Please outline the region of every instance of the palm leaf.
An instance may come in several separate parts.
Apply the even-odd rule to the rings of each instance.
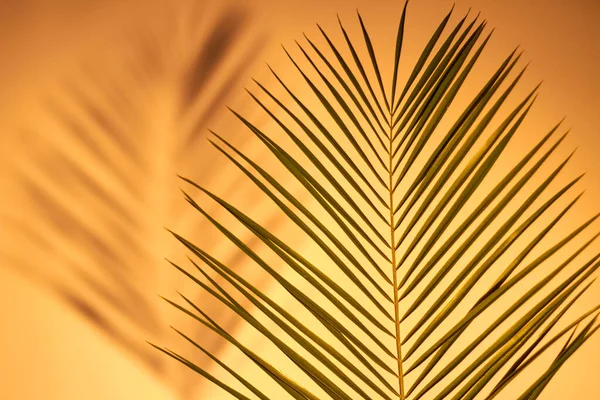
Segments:
[[[1,246],[2,262],[45,287],[115,343],[185,397],[192,396],[197,387],[195,375],[166,370],[164,360],[139,339],[140,335],[166,341],[171,331],[164,329],[162,304],[146,289],[153,286],[157,291],[174,290],[182,281],[162,263],[176,243],[160,226],[167,222],[195,238],[211,238],[207,225],[189,219],[189,210],[176,205],[181,200],[170,195],[178,185],[173,171],[185,171],[195,178],[219,175],[206,166],[219,162],[204,151],[207,125],[222,120],[223,126],[231,126],[231,121],[224,118],[224,104],[238,102],[234,90],[252,66],[263,45],[258,34],[249,35],[249,16],[244,9],[209,6],[207,2],[189,2],[188,6],[166,7],[162,25],[135,26],[122,43],[111,49],[110,62],[91,61],[104,69],[88,65],[70,76],[45,103],[50,119],[39,131],[27,132],[16,173],[16,200],[13,207],[2,208],[2,226],[27,247]],[[239,322],[225,313],[220,320],[229,330]],[[219,352],[224,341],[215,340],[204,345],[212,352]],[[276,229],[280,220],[278,216],[265,215],[266,225]],[[228,262],[239,264],[240,254],[228,248]],[[252,278],[253,285],[264,285],[264,274]],[[240,188],[240,182],[224,181],[224,188]],[[206,293],[194,294],[196,301],[206,301]],[[200,328],[191,337],[206,336]],[[251,200],[251,187],[246,186]]]
[[[581,177],[563,178],[571,155],[558,154],[566,134],[558,122],[513,164],[506,153],[514,153],[514,138],[521,134],[536,98],[538,86],[508,106],[526,68],[516,68],[521,56],[516,50],[509,54],[464,106],[459,100],[490,38],[485,21],[465,16],[445,35],[452,11],[445,17],[404,79],[403,45],[410,37],[404,32],[407,8],[405,4],[400,20],[391,72],[391,88],[385,86],[384,71],[365,23],[359,13],[359,40],[339,21],[343,40],[338,44],[319,26],[321,42],[306,36],[308,47],[298,43],[298,53],[283,49],[297,73],[292,84],[269,67],[280,86],[272,89],[258,82],[250,97],[271,119],[273,131],[261,128],[237,111],[232,112],[270,152],[276,165],[246,155],[224,135],[213,132],[209,141],[293,223],[289,234],[277,234],[242,209],[236,196],[229,200],[186,176],[184,198],[255,264],[255,271],[264,271],[274,279],[273,293],[260,289],[228,262],[222,261],[180,233],[172,233],[194,257],[191,270],[174,261],[175,268],[249,325],[273,350],[261,353],[218,323],[202,305],[181,294],[183,303],[167,302],[225,339],[258,367],[247,373],[208,352],[202,343],[176,331],[217,363],[218,369],[205,368],[165,348],[157,348],[209,379],[236,398],[355,399],[494,398],[526,370],[531,381],[521,398],[537,398],[561,366],[596,331],[600,305],[573,318],[568,311],[590,287],[600,263],[600,255],[593,245],[598,235],[589,232],[598,215],[572,226],[564,225],[582,194],[574,190]],[[281,182],[282,171],[294,178],[311,201],[297,197]],[[237,230],[242,226],[266,246],[264,254],[246,243]],[[556,357],[536,376],[531,366],[553,351]],[[215,203],[231,215],[226,221],[209,210]],[[265,375],[273,385],[261,384]],[[276,254],[278,262],[265,259]]]

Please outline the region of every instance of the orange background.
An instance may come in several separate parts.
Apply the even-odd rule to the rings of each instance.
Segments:
[[[524,59],[532,63],[522,85],[525,90],[543,79],[541,95],[530,118],[532,126],[544,131],[564,115],[571,130],[565,148],[579,147],[569,172],[588,171],[580,187],[588,188],[578,210],[587,216],[599,211],[600,187],[600,112],[600,29],[600,3],[592,0],[511,1],[477,0],[456,0],[457,15],[462,15],[470,7],[482,14],[496,30],[486,58],[479,67],[486,75],[517,43],[525,50]],[[0,355],[0,399],[175,399],[174,394],[138,364],[47,292],[11,269],[10,261],[0,259],[4,264],[0,270]],[[3,61],[0,67],[0,124],[2,135],[0,139],[2,207],[19,207],[10,198],[20,187],[11,172],[19,157],[21,127],[38,119],[39,98],[55,88],[55,82],[84,60],[96,60],[100,68],[112,62],[106,55],[119,54],[120,35],[136,27],[160,31],[165,10],[180,5],[158,1],[52,1],[31,0],[23,2],[2,1],[0,12],[2,31],[0,46]],[[335,28],[335,12],[349,25],[354,19],[354,9],[359,8],[377,44],[391,48],[402,2],[381,0],[299,1],[252,0],[245,3],[255,17],[250,28],[270,36],[259,61],[248,74],[258,77],[267,75],[262,61],[267,61],[282,70],[285,64],[278,42],[291,47],[294,39],[301,38],[302,32],[316,37],[315,21],[331,30]],[[600,338],[598,334],[569,362],[544,392],[543,399],[578,399],[591,400],[600,398]],[[445,0],[412,0],[410,4],[406,31],[421,45],[453,3]],[[596,285],[584,300],[579,310],[586,309],[600,300],[600,287]],[[7,228],[1,230],[0,241],[11,246],[21,246]],[[203,384],[198,398],[217,399],[222,394]],[[153,293],[162,291],[153,287]]]

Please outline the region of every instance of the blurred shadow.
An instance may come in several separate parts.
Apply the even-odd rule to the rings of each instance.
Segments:
[[[217,164],[209,170],[194,167],[210,147],[200,140],[205,136],[209,124],[218,123],[225,128],[231,127],[225,105],[233,99],[232,92],[245,81],[262,49],[263,38],[250,31],[248,13],[239,7],[220,8],[213,19],[204,17],[214,4],[197,2],[202,7],[170,9],[164,18],[167,26],[135,33],[114,48],[129,46],[130,60],[118,55],[111,63],[124,65],[111,70],[98,66],[83,69],[82,77],[72,76],[62,84],[60,93],[52,93],[44,104],[56,129],[49,125],[24,133],[25,149],[18,166],[17,185],[22,201],[19,210],[5,210],[0,215],[3,227],[21,237],[0,250],[3,263],[44,287],[149,370],[162,379],[184,398],[192,398],[198,381],[195,374],[163,357],[146,344],[144,340],[165,340],[167,323],[156,294],[169,289],[171,267],[162,259],[172,253],[183,253],[174,240],[163,232],[162,227],[182,220],[190,210],[180,204],[175,173],[193,171],[191,178],[202,181],[204,176],[221,173]],[[210,235],[200,221],[186,228],[196,239]],[[226,263],[236,266],[240,260],[240,252],[229,252]],[[206,346],[213,353],[218,353],[224,341],[214,340]],[[241,322],[223,314],[221,320],[229,329]],[[268,221],[269,227],[277,226],[281,220],[277,217]],[[201,293],[202,302],[212,301]],[[259,286],[265,276],[256,276]],[[203,337],[205,331],[198,331],[195,337]],[[174,374],[165,364],[178,370]]]

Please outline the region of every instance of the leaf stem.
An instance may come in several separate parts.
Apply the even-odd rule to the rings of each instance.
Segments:
[[[388,168],[389,182],[388,190],[389,192],[390,244],[392,269],[393,279],[392,277],[393,286],[394,314],[395,334],[397,357],[397,365],[399,385],[399,400],[405,400],[404,379],[403,366],[402,359],[400,317],[399,312],[399,304],[398,285],[396,260],[395,229],[394,197],[393,168],[393,125],[391,122],[393,119],[393,113],[390,110],[390,121],[389,126],[390,130],[389,141],[389,164]]]

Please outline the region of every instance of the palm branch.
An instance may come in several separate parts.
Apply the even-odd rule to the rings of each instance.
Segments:
[[[263,45],[258,34],[249,34],[249,14],[238,7],[222,8],[203,2],[180,3],[177,7],[166,7],[162,26],[134,27],[127,40],[111,49],[107,62],[91,60],[100,67],[87,66],[72,74],[44,104],[50,120],[41,128],[26,131],[15,174],[14,205],[2,209],[2,225],[14,239],[2,245],[2,262],[48,289],[144,367],[155,373],[185,397],[195,390],[195,375],[165,369],[165,362],[138,339],[142,335],[166,340],[161,302],[149,294],[148,286],[164,292],[181,284],[164,265],[164,254],[170,254],[175,243],[160,226],[168,222],[196,238],[210,239],[206,224],[189,220],[190,212],[177,205],[179,198],[171,195],[177,187],[173,172],[183,170],[198,178],[209,176],[219,179],[213,168],[219,161],[203,150],[206,126],[223,119],[224,104],[237,100],[234,89],[252,66]],[[220,321],[231,328],[240,321],[224,313]],[[276,229],[279,218],[265,215],[265,222]],[[216,339],[206,346],[217,352],[224,341]],[[241,187],[238,182],[222,179],[224,188]],[[238,263],[239,254],[228,249],[229,261]],[[256,275],[254,283],[260,286],[265,275]],[[206,301],[206,294],[198,292],[197,301]],[[193,337],[205,336],[200,328]],[[15,238],[26,246],[14,246]]]
[[[175,330],[216,364],[210,369],[165,347],[154,346],[237,398],[352,399],[491,399],[504,393],[513,382],[528,378],[520,399],[536,399],[560,368],[596,332],[600,305],[571,317],[573,304],[589,290],[600,261],[592,244],[598,235],[588,233],[597,215],[572,227],[565,225],[581,195],[574,188],[581,177],[561,179],[570,156],[562,157],[558,150],[566,135],[559,122],[520,155],[511,146],[537,96],[537,86],[512,106],[507,105],[526,69],[517,67],[521,54],[515,48],[470,98],[467,105],[457,102],[492,33],[486,33],[486,21],[466,16],[450,24],[452,11],[443,19],[416,61],[403,77],[406,5],[400,19],[391,71],[391,85],[386,85],[372,40],[359,13],[358,17],[364,50],[339,20],[343,39],[338,43],[319,26],[321,44],[310,37],[293,52],[284,49],[297,73],[288,83],[273,69],[279,87],[271,89],[257,81],[257,90],[247,92],[276,128],[268,132],[237,111],[231,110],[278,162],[274,164],[250,158],[226,137],[211,130],[210,142],[294,224],[284,235],[273,232],[239,207],[236,195],[228,200],[185,176],[187,202],[254,262],[254,270],[245,275],[180,233],[172,232],[191,254],[188,268],[174,261],[171,265],[245,322],[269,344],[263,352],[218,322],[203,304],[181,293],[181,302],[166,301],[231,344],[248,363],[231,365],[186,333]],[[240,231],[253,233],[279,260],[272,263],[239,236]],[[285,173],[296,179],[311,201],[299,200],[280,179]],[[249,279],[257,272],[267,272],[275,281],[271,292],[255,286]],[[231,215],[226,222],[209,210],[216,203]],[[301,234],[307,245],[296,240]]]

